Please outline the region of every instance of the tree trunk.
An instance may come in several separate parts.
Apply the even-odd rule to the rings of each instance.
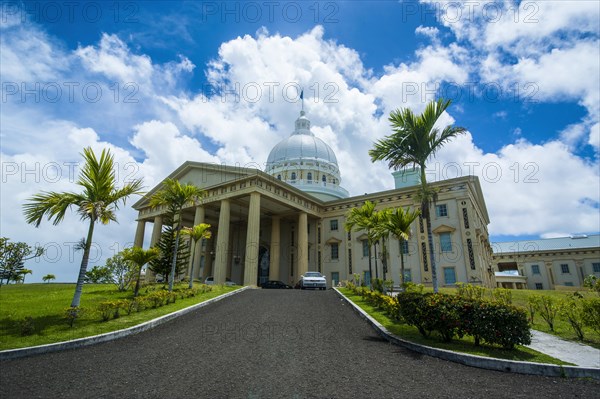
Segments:
[[[369,260],[368,258],[369,266],[369,283],[368,281],[369,288],[373,289],[372,288],[372,278],[373,280],[372,270],[371,251],[371,247],[369,244],[368,249],[368,254]]]
[[[400,259],[401,263],[400,268],[400,286],[403,290],[405,281],[404,280],[405,273],[404,252],[403,253],[404,245],[404,241],[405,241],[401,236],[400,239]]]
[[[139,292],[141,276],[141,273],[143,265],[139,265],[138,276],[136,281],[136,285],[134,291],[134,298],[138,296]]]
[[[385,237],[382,237],[382,242],[381,246],[382,250],[382,256],[381,260],[382,266],[382,272],[384,283],[386,279],[387,259],[387,249],[385,243]]]
[[[190,236],[190,238],[194,244],[192,246],[192,256],[189,280],[189,284],[188,288],[193,288],[193,275],[194,271],[195,253],[195,247],[197,244],[197,242],[194,242],[194,241]]]
[[[375,268],[375,278],[378,279],[378,270],[377,253],[377,242],[374,242],[373,245],[374,250]]]
[[[176,230],[176,237],[173,256],[172,265],[170,274],[169,279],[169,292],[172,292],[175,275],[176,264],[177,260],[178,250],[180,236],[181,212],[181,208],[177,215],[178,220]]]
[[[78,278],[75,293],[70,307],[79,307],[85,276],[87,269],[92,240],[93,232],[94,231],[95,219],[91,217],[87,236]]]
[[[435,259],[435,250],[433,241],[433,237],[430,218],[431,213],[429,209],[429,204],[426,204],[427,210],[426,221],[426,225],[428,238],[430,257],[431,268],[432,274],[432,281],[434,293],[438,293],[439,287],[438,289],[437,270]]]

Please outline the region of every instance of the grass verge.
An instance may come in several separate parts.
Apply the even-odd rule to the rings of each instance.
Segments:
[[[561,365],[574,365],[571,363],[565,362],[523,346],[518,346],[511,350],[485,345],[475,346],[472,337],[456,338],[452,342],[448,343],[439,341],[434,337],[427,338],[422,336],[416,328],[405,324],[399,323],[391,319],[381,310],[373,306],[367,302],[360,296],[345,288],[339,288],[340,292],[366,312],[391,332],[401,338],[407,341],[436,348],[474,355],[509,360],[534,362]]]
[[[95,310],[100,302],[132,298],[132,291],[118,292],[113,286],[105,284],[85,284],[81,302],[84,312],[71,329],[63,316],[64,310],[69,306],[75,288],[75,284],[23,284],[0,287],[0,350],[20,348],[65,341],[109,332],[127,328],[205,301],[241,287],[213,286],[213,290],[189,298],[179,299],[175,302],[160,307],[146,309],[139,312],[133,312],[129,315],[122,314],[119,318],[101,322],[101,317]],[[26,317],[31,317],[32,335],[22,336],[22,322]],[[150,286],[141,290],[142,295],[147,290]],[[187,282],[179,287],[187,287]],[[158,285],[155,289],[160,289],[163,285]]]

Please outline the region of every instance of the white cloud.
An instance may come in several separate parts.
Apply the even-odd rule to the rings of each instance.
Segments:
[[[86,227],[73,213],[57,228],[46,222],[38,229],[25,225],[19,208],[25,199],[42,190],[76,190],[69,176],[71,162],[80,162],[81,148],[90,145],[96,150],[109,147],[118,161],[121,182],[130,177],[143,177],[149,189],[186,160],[247,165],[264,165],[271,147],[291,133],[300,108],[295,87],[304,87],[305,104],[315,135],[328,143],[337,154],[344,185],[353,195],[393,188],[393,180],[384,162],[372,164],[367,153],[373,142],[391,132],[386,115],[397,106],[407,106],[420,113],[428,99],[426,90],[441,82],[464,83],[481,68],[484,78],[508,83],[532,80],[540,83],[540,101],[566,96],[586,105],[591,114],[563,132],[562,139],[539,144],[527,143],[527,131],[515,130],[517,141],[489,154],[476,147],[470,133],[450,143],[430,165],[441,173],[451,161],[462,165],[462,173],[472,164],[480,178],[492,220],[491,234],[546,234],[550,232],[594,231],[598,224],[598,161],[578,158],[566,144],[587,143],[599,149],[598,115],[593,113],[597,94],[597,77],[589,76],[598,66],[592,39],[519,59],[511,65],[495,52],[486,50],[485,38],[473,57],[471,43],[443,45],[437,41],[418,49],[412,62],[387,65],[378,76],[364,66],[358,52],[325,37],[321,26],[293,38],[261,30],[254,36],[247,35],[221,43],[216,56],[207,66],[196,67],[186,55],[160,65],[145,54],[136,54],[116,34],[104,34],[98,43],[65,50],[49,36],[33,27],[14,25],[2,31],[2,67],[11,79],[31,80],[53,78],[97,81],[107,90],[112,81],[138,83],[137,103],[129,104],[104,98],[97,103],[63,104],[66,112],[50,104],[37,104],[12,98],[2,106],[2,211],[0,223],[2,234],[21,241],[47,243],[57,241],[64,254],[54,263],[48,260],[33,266],[35,280],[50,272],[61,278],[74,280],[79,258],[66,248],[84,236]],[[117,214],[121,223],[98,228],[95,240],[103,251],[97,262],[133,240],[135,214],[128,205]],[[204,73],[214,85],[215,93],[189,93],[181,83],[190,73]],[[495,32],[493,38],[499,43],[514,43],[525,34],[501,37]],[[50,173],[54,164],[62,166],[63,179],[54,179]],[[419,28],[417,33],[438,37],[437,28]],[[468,39],[470,26],[452,28]],[[456,116],[445,114],[441,123],[453,123]],[[513,52],[526,54],[523,39]],[[578,62],[572,69],[565,68],[570,59]],[[492,172],[501,171],[498,181]]]

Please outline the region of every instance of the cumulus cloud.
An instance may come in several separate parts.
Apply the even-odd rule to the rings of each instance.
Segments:
[[[488,28],[484,37],[472,35],[473,24],[446,23],[458,40],[447,45],[438,40],[439,28],[418,27],[417,32],[435,39],[418,49],[410,61],[389,64],[378,74],[364,66],[358,51],[326,38],[320,25],[294,38],[262,30],[221,43],[208,65],[196,66],[185,53],[170,62],[159,63],[146,54],[134,52],[117,34],[105,33],[98,42],[68,50],[35,26],[6,25],[2,37],[2,75],[28,82],[50,78],[94,82],[112,95],[110,84],[136,82],[136,102],[128,103],[109,97],[95,103],[80,101],[60,107],[49,103],[22,102],[15,95],[2,104],[2,233],[16,240],[45,243],[58,241],[64,256],[33,265],[37,277],[50,272],[73,280],[79,259],[68,247],[85,235],[85,227],[73,214],[58,228],[45,223],[38,229],[25,225],[19,207],[31,194],[44,190],[75,190],[74,181],[82,147],[109,148],[116,155],[121,183],[132,177],[143,177],[149,189],[186,160],[220,163],[263,166],[272,147],[291,133],[300,108],[299,90],[304,90],[304,105],[312,122],[314,134],[329,144],[337,154],[344,186],[353,195],[393,188],[393,180],[384,162],[372,164],[366,151],[374,141],[391,133],[386,114],[400,105],[421,112],[428,100],[435,96],[435,86],[445,82],[464,84],[475,74],[486,80],[505,83],[535,81],[540,84],[540,101],[554,101],[562,95],[587,107],[589,113],[583,121],[573,121],[560,136],[539,144],[527,141],[527,130],[515,129],[515,141],[488,153],[477,146],[472,138],[484,133],[473,131],[448,144],[429,165],[433,180],[472,173],[480,178],[491,218],[490,233],[496,235],[544,234],[597,230],[599,192],[598,157],[587,160],[576,155],[575,147],[589,144],[598,150],[597,77],[590,73],[598,69],[594,37],[543,51],[526,51],[528,27],[507,33]],[[100,261],[133,240],[135,214],[127,205],[118,214],[121,223],[98,229],[96,239],[100,255],[92,263]],[[185,80],[193,74],[203,74],[211,86],[201,93],[185,90]],[[520,57],[510,64],[490,43]],[[445,114],[440,123],[460,123],[460,114]],[[582,16],[581,30],[594,30],[594,20]],[[567,24],[557,20],[548,35],[554,35]],[[587,83],[567,72],[575,70],[578,76],[589,76]],[[510,114],[500,111],[496,118],[510,118]],[[578,61],[570,70],[566,66],[569,59]],[[551,16],[558,19],[559,12],[550,7]],[[571,10],[566,21],[577,21]]]

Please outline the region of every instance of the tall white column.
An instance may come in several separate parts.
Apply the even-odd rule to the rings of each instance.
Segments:
[[[244,274],[244,285],[256,285],[257,283],[259,245],[260,223],[260,194],[257,192],[252,192],[250,196],[249,213],[248,220],[245,257]]]
[[[142,220],[139,220],[137,224],[137,225],[134,242],[134,247],[144,248],[143,247],[143,243],[145,231],[145,224],[146,222]]]
[[[297,276],[304,275],[308,270],[308,224],[307,213],[301,212],[299,216],[298,223],[298,252],[297,256],[298,262],[298,271]]]
[[[155,246],[159,242],[162,231],[162,217],[163,216],[159,215],[154,217],[153,229],[151,239],[150,245],[151,247]]]
[[[229,235],[230,213],[230,203],[228,199],[223,199],[221,202],[218,229],[215,264],[214,267],[214,284],[224,284],[226,280],[227,261],[228,257]]]
[[[269,280],[280,280],[280,216],[273,216],[272,219],[270,253]]]

